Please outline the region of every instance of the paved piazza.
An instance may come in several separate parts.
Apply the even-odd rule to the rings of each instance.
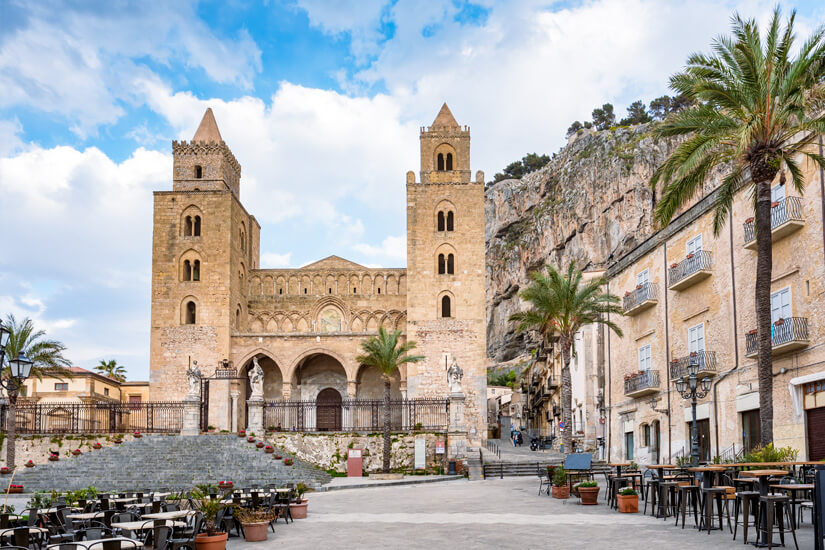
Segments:
[[[582,507],[574,497],[567,501],[554,500],[545,495],[537,496],[537,479],[529,477],[469,482],[459,481],[379,488],[341,490],[310,495],[309,518],[286,526],[280,521],[266,543],[247,543],[237,538],[230,538],[229,550],[249,550],[268,546],[294,548],[323,548],[334,544],[336,548],[441,548],[458,545],[465,548],[595,548],[628,549],[650,548],[675,550],[743,548],[741,531],[736,542],[728,532],[698,533],[690,525],[684,530],[674,527],[672,520],[664,521],[641,515],[621,514],[608,509],[602,499],[597,507]],[[798,534],[801,550],[813,550],[813,530],[808,523]]]

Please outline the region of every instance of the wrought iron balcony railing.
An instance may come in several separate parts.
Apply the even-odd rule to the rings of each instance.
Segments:
[[[707,375],[712,376],[716,374],[716,356],[714,351],[702,351],[694,352],[687,356],[672,360],[670,367],[670,374],[671,380],[676,380],[684,376],[688,375],[688,367],[695,364],[699,367],[698,372],[700,378]]]
[[[772,241],[775,241],[803,226],[805,221],[802,205],[802,201],[800,197],[787,197],[784,199],[773,203],[771,210],[771,229]],[[755,222],[752,217],[744,223],[744,239],[746,248],[756,248],[756,241]]]
[[[654,370],[647,370],[625,378],[624,383],[625,395],[629,397],[637,397],[651,393],[659,392],[660,382],[659,372]]]
[[[800,317],[788,317],[771,324],[771,334],[772,354],[775,355],[789,351],[806,347],[809,343],[808,319]],[[756,331],[750,331],[746,336],[746,356],[751,357],[758,355],[758,340]]]
[[[655,284],[648,282],[637,286],[634,290],[626,294],[623,299],[623,310],[626,315],[632,315],[656,304],[658,300],[658,292]]]
[[[669,288],[672,290],[681,290],[711,275],[712,256],[710,252],[702,250],[688,255],[685,259],[678,263],[672,264],[668,271]]]

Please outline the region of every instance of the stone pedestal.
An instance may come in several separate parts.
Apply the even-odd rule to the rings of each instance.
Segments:
[[[200,408],[201,404],[200,399],[196,396],[188,396],[184,399],[183,422],[180,434],[184,436],[199,435],[200,433]]]
[[[261,436],[264,434],[263,415],[265,402],[264,402],[263,398],[258,397],[247,400],[248,412],[247,432],[256,434],[254,436]]]
[[[468,445],[468,438],[467,427],[465,417],[465,395],[462,393],[451,393],[449,400],[449,412],[448,443],[447,456],[448,460],[454,460],[459,461],[465,459]]]

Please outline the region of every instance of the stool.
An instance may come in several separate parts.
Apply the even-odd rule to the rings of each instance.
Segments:
[[[620,490],[628,485],[629,479],[622,477],[610,477],[609,499],[609,503],[608,503],[611,508],[617,508],[618,501],[617,497]]]
[[[655,515],[656,501],[657,503],[658,488],[659,480],[654,478],[649,481],[645,484],[645,497],[644,499],[645,503],[643,513],[645,516],[648,503],[650,501],[652,508],[652,515]]]
[[[733,538],[735,541],[739,523],[739,515],[741,509],[743,516],[741,523],[743,528],[744,543],[748,544],[748,532],[749,520],[748,516],[752,515],[754,519],[754,527],[758,528],[759,508],[759,501],[760,493],[757,491],[740,491],[736,493],[736,499],[734,505],[734,529]]]
[[[688,499],[690,499],[690,506],[692,509],[694,517],[694,526],[699,526],[698,513],[700,494],[700,487],[697,485],[684,485],[680,484],[677,488],[676,521],[675,526],[679,525],[679,516],[681,513],[682,529],[685,529],[685,518],[688,505]]]
[[[659,497],[660,498],[659,507],[662,513],[662,519],[667,519],[670,513],[675,513],[675,505],[674,500],[676,488],[679,486],[679,483],[674,481],[665,481],[659,483],[659,488],[660,492]],[[656,517],[660,517],[657,514]]]
[[[700,526],[700,531],[706,527],[709,535],[713,528],[713,504],[715,500],[717,506],[719,521],[719,529],[723,530],[723,521],[724,515],[723,510],[723,501],[725,505],[724,509],[727,510],[727,503],[726,499],[727,489],[726,487],[701,488],[702,500],[702,510]],[[729,513],[728,515],[728,523],[729,521]]]
[[[766,533],[768,537],[768,549],[772,548],[773,542],[774,524],[777,527],[780,535],[780,542],[784,546],[784,529],[785,517],[791,531],[796,550],[798,550],[798,545],[793,524],[791,520],[789,497],[785,495],[766,495],[759,498],[761,513],[764,523],[762,523],[758,529],[758,534]]]

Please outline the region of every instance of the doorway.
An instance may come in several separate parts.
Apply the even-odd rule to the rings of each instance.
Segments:
[[[806,410],[808,444],[808,460],[813,461],[817,461],[825,459],[825,429],[822,428],[825,426],[825,407]]]
[[[760,424],[759,409],[742,412],[742,417],[743,435],[742,440],[745,453],[752,451],[760,446]]]
[[[316,427],[318,431],[340,431],[342,428],[342,398],[340,393],[336,390],[332,388],[327,388],[318,393],[316,400]]]
[[[711,442],[710,435],[709,419],[697,420],[697,430],[699,442],[699,448],[700,460],[707,462],[710,461]]]

